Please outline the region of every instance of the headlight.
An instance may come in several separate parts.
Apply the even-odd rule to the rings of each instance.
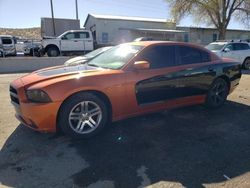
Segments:
[[[46,103],[51,102],[51,100],[47,93],[46,93],[43,91],[39,89],[35,89],[33,90],[27,90],[26,93],[27,98],[30,102],[41,103]]]

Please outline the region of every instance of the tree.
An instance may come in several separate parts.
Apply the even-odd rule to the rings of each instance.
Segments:
[[[226,35],[226,30],[233,16],[241,20],[249,26],[250,24],[249,20],[250,12],[250,0],[166,0],[169,4],[171,8],[171,12],[175,19],[178,21],[187,15],[192,15],[197,21],[206,23],[209,25],[214,25],[218,29],[219,35],[219,39],[225,39]]]

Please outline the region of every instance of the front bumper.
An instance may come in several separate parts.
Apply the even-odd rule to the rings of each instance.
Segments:
[[[25,94],[24,87],[20,87],[16,86],[19,85],[21,81],[19,80],[14,81],[10,87],[10,92],[11,102],[13,105],[15,109],[15,115],[18,120],[23,124],[32,129],[36,131],[43,132],[56,132],[56,126],[57,114],[61,104],[61,102],[41,103],[31,103],[27,101]]]

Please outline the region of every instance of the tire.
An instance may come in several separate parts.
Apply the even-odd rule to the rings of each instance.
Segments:
[[[98,133],[105,127],[108,122],[108,118],[109,116],[107,106],[104,101],[95,95],[89,92],[83,92],[75,94],[68,99],[66,101],[62,106],[59,111],[58,120],[58,125],[61,130],[66,134],[75,139],[89,138],[96,135]]]
[[[47,51],[48,56],[51,57],[57,57],[59,55],[59,51],[57,47],[51,46],[53,47],[49,47]]]
[[[250,69],[250,58],[248,58],[250,57],[246,58],[243,64],[243,68],[247,70]]]
[[[220,108],[225,102],[229,93],[229,87],[227,82],[222,78],[217,78],[211,85],[207,94],[206,101],[206,103],[205,103],[208,108],[217,109],[215,108]]]

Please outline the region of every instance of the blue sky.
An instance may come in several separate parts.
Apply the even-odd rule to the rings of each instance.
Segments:
[[[98,0],[78,0],[78,4],[79,18],[81,21],[81,25],[82,27],[88,13],[103,14],[115,15],[134,16],[154,18],[162,18],[171,19],[171,15],[169,13],[169,8],[164,0]],[[40,17],[51,17],[50,0],[0,0],[0,27],[17,28],[21,28],[36,27],[40,26]],[[54,16],[60,18],[75,18],[75,0],[53,0],[54,10]],[[193,22],[191,16],[182,20],[179,25],[188,26],[207,26],[199,24]],[[234,20],[230,23],[229,28],[236,29],[247,29],[240,23]]]

